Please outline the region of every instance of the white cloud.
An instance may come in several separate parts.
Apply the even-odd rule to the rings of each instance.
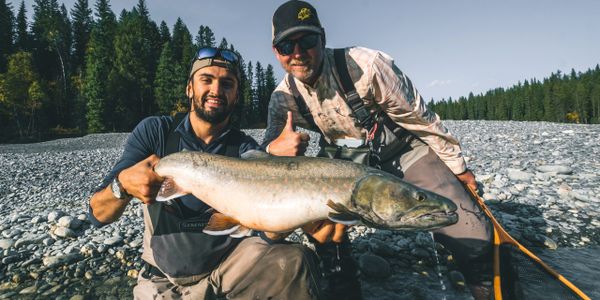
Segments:
[[[448,85],[452,83],[454,81],[450,80],[436,80],[438,79],[434,80],[428,84],[428,87],[435,87]]]

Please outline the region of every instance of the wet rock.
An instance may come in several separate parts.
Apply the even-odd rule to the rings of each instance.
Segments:
[[[540,234],[543,245],[548,248],[554,250],[558,248],[558,244],[552,239],[550,237],[543,235],[541,235]]]
[[[460,272],[456,270],[451,270],[448,274],[449,279],[453,287],[457,289],[458,290],[464,290],[466,286],[466,281],[464,275]]]
[[[417,247],[418,248],[414,248],[411,250],[411,254],[419,258],[427,259],[430,258],[430,252],[423,248]]]
[[[388,278],[391,274],[391,269],[389,263],[383,258],[379,256],[372,254],[367,253],[360,256],[358,261],[360,270],[365,276],[369,278],[382,279]]]
[[[370,244],[369,242],[370,249],[373,253],[380,256],[388,257],[392,257],[398,252],[387,243],[379,240],[377,239],[371,239]]]

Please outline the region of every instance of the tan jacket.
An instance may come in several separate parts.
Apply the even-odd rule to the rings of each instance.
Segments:
[[[427,109],[424,101],[407,76],[400,71],[390,56],[382,52],[360,47],[346,48],[346,57],[349,73],[357,92],[372,113],[379,111],[384,112],[396,123],[420,138],[436,153],[455,174],[465,172],[466,166],[459,142],[443,125],[438,115]],[[352,111],[341,96],[343,92],[338,83],[332,49],[326,48],[325,53],[324,64],[322,73],[313,86],[309,86],[294,78],[297,87],[326,141],[332,143],[341,138],[365,138],[367,130],[361,127],[352,116]],[[287,110],[292,111],[295,125],[308,128],[308,123],[302,118],[291,92],[287,75],[275,89],[270,99],[267,130],[265,140],[270,141],[278,136],[285,124]]]

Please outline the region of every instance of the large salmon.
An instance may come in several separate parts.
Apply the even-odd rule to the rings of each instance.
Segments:
[[[360,221],[370,227],[395,230],[434,229],[457,222],[456,205],[446,198],[415,186],[381,170],[346,161],[311,157],[280,157],[257,155],[257,150],[252,158],[240,159],[199,152],[180,152],[163,157],[155,167],[155,172],[166,178],[157,197],[157,201],[164,201],[190,193],[200,199],[220,213],[208,223],[204,231],[211,234],[245,233],[249,229],[273,232],[288,232],[312,221],[327,219],[346,224],[354,224]]]

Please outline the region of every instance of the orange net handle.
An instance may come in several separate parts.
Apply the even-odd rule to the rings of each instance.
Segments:
[[[494,261],[493,260],[494,278],[493,282],[494,286],[494,294],[496,300],[501,300],[502,298],[500,272],[500,245],[504,243],[512,244],[541,266],[546,271],[557,279],[576,294],[576,295],[585,300],[592,300],[590,298],[572,283],[563,276],[546,264],[534,254],[509,235],[494,217],[489,209],[475,190],[468,186],[465,186],[478,205],[489,218],[493,225],[494,229],[494,236],[493,247],[494,251],[493,255]]]

